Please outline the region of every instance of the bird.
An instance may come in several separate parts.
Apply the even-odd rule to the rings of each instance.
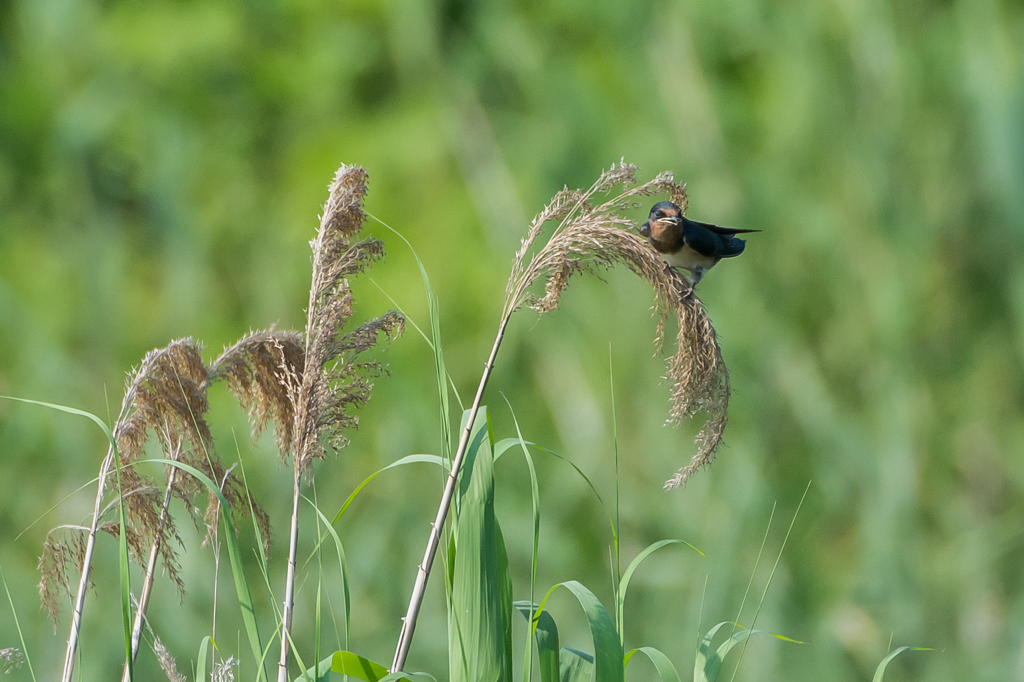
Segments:
[[[696,286],[706,273],[723,258],[736,257],[744,251],[745,240],[737,238],[736,234],[757,232],[761,230],[728,228],[694,221],[683,216],[681,208],[672,201],[660,201],[652,207],[648,220],[641,228],[641,234],[646,237],[668,266],[690,271],[689,288],[681,294],[681,300],[691,296]]]

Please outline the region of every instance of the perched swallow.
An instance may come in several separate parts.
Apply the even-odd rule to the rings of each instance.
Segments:
[[[723,258],[734,257],[742,253],[746,242],[733,236],[737,234],[756,232],[761,230],[727,228],[690,220],[683,216],[679,206],[669,201],[661,201],[652,207],[648,221],[641,227],[641,232],[669,266],[684,269],[691,273],[689,289],[682,294],[683,299],[692,294],[694,288],[706,273]]]

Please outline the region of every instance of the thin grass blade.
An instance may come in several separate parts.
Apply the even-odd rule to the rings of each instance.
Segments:
[[[905,651],[933,651],[929,648],[919,647],[914,647],[902,646],[893,651],[884,658],[876,669],[872,682],[882,682],[886,668],[892,660]]]
[[[261,644],[251,594],[244,573],[241,554],[229,504],[217,484],[196,468],[179,461],[157,458],[145,461],[177,467],[190,474],[205,485],[220,501],[222,508],[221,516],[236,593],[242,613],[243,621],[255,662],[263,660],[263,648]],[[261,666],[261,674],[265,673]]]
[[[677,539],[665,539],[651,544],[637,555],[629,565],[621,578],[617,595],[617,606],[619,628],[624,630],[624,606],[627,590],[632,577],[638,567],[646,558],[659,549],[672,544],[680,544],[688,546],[702,556],[705,556],[703,552],[690,543]]]
[[[383,472],[397,467],[413,463],[424,462],[436,464],[442,467],[446,471],[450,470],[447,464],[441,457],[435,455],[421,454],[414,454],[402,458],[384,467],[372,474],[359,484],[348,497],[339,510],[330,525],[335,525],[341,518],[347,509],[361,490],[374,479]]]
[[[735,624],[729,621],[724,621],[711,628],[703,639],[697,653],[694,671],[694,682],[716,682],[725,658],[736,645],[744,641],[751,635],[760,631],[742,629],[735,632],[712,653],[711,647],[714,637],[720,629],[726,625]]]
[[[36,678],[34,672],[25,642],[23,631],[22,631],[15,607],[2,567],[0,567],[0,580],[3,584],[11,609],[14,620],[15,627],[18,633],[22,649],[21,649],[29,669],[30,675],[35,682]]]

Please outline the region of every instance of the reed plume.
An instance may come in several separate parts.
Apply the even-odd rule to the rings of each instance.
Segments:
[[[316,238],[312,241],[313,269],[307,314],[302,372],[287,372],[281,379],[293,413],[292,426],[278,431],[279,443],[289,444],[293,463],[293,502],[279,664],[279,682],[287,682],[290,632],[293,612],[300,487],[303,476],[311,476],[313,461],[326,455],[324,442],[336,451],[348,444],[344,431],[358,426],[358,418],[350,411],[365,404],[370,396],[373,379],[382,373],[384,367],[378,362],[359,360],[362,354],[377,344],[382,336],[390,341],[404,331],[404,317],[393,310],[346,333],[342,333],[353,312],[353,298],[348,279],[384,257],[384,243],[372,238],[354,242],[365,218],[363,199],[367,190],[367,173],[363,168],[341,165],[331,184]],[[281,417],[284,408],[275,405],[276,414]]]
[[[637,198],[665,194],[685,211],[687,204],[685,186],[677,183],[668,171],[641,185],[636,182],[637,167],[623,162],[610,168],[587,190],[563,188],[532,221],[513,262],[498,330],[455,454],[438,511],[416,579],[391,668],[391,673],[402,671],[410,647],[427,582],[476,416],[511,315],[525,305],[545,314],[556,309],[561,296],[573,277],[597,269],[623,265],[650,283],[654,291],[657,326],[655,342],[658,353],[662,351],[667,319],[674,314],[678,322],[676,353],[668,360],[668,375],[672,385],[669,421],[677,423],[704,410],[708,419],[695,440],[698,447],[690,462],[665,483],[666,488],[678,487],[703,466],[708,465],[720,443],[727,419],[729,392],[728,375],[713,328],[702,304],[695,296],[682,297],[689,283],[674,269],[669,267],[636,231],[636,224],[623,213],[638,207]],[[542,247],[535,247],[547,223],[558,223]],[[617,185],[622,187],[620,193],[600,204],[594,197],[612,191]],[[535,283],[544,280],[543,292],[534,292]]]
[[[159,562],[181,597],[184,587],[173,543],[182,544],[168,507],[172,497],[180,497],[190,510],[196,508],[192,500],[202,487],[195,478],[168,465],[163,490],[136,469],[150,432],[154,434],[166,459],[191,465],[213,479],[225,481],[225,496],[240,513],[255,509],[258,521],[266,527],[266,517],[237,480],[229,478],[213,451],[211,434],[205,420],[210,375],[201,358],[201,344],[191,339],[180,339],[147,354],[138,368],[130,373],[119,416],[112,431],[116,449],[112,444],[101,466],[93,517],[89,528],[61,527],[62,540],[54,532],[48,536],[40,562],[40,595],[56,624],[57,591],[71,592],[67,566],[73,562],[81,567],[62,679],[71,680],[97,532],[107,532],[116,536],[123,532],[132,559],[146,570],[132,626],[131,660],[137,655],[141,631]],[[104,506],[103,502],[117,457],[121,485],[114,499]],[[126,526],[102,520],[109,510],[124,503]],[[208,524],[218,510],[208,503],[205,516]]]
[[[703,411],[708,418],[695,439],[697,450],[689,462],[664,484],[666,488],[678,487],[702,467],[710,463],[722,437],[726,424],[730,391],[728,374],[714,328],[697,296],[681,296],[689,285],[676,269],[667,266],[661,258],[635,230],[636,224],[621,213],[636,206],[635,199],[664,193],[685,212],[688,203],[684,185],[676,183],[671,173],[665,172],[645,184],[636,184],[636,166],[622,163],[609,169],[586,191],[563,189],[534,220],[516,256],[506,292],[504,316],[525,305],[545,314],[554,310],[573,275],[622,264],[653,286],[657,319],[656,350],[662,352],[667,319],[674,315],[678,324],[676,352],[668,359],[668,377],[671,383],[671,404],[668,421],[676,424]],[[527,260],[527,256],[547,222],[558,222],[548,241]],[[622,192],[603,203],[595,203],[594,196],[611,190],[621,184]],[[543,279],[543,293],[532,293],[531,286]]]

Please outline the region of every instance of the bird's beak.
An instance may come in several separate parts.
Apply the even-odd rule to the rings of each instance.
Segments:
[[[681,222],[681,219],[678,215],[673,217],[668,217],[662,218],[656,221],[657,222],[662,223],[677,224]]]

